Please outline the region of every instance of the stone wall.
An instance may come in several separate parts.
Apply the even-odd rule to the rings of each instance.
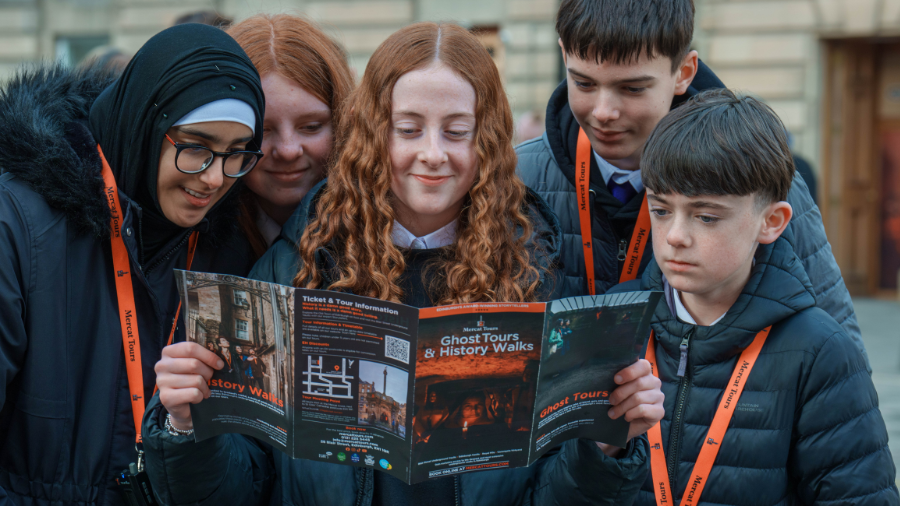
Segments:
[[[697,9],[695,36],[695,46],[701,57],[727,85],[763,98],[779,115],[795,139],[795,150],[809,159],[818,171],[820,164],[822,95],[824,48],[823,39],[835,38],[886,36],[900,36],[900,0],[695,0]]]
[[[317,21],[347,49],[354,72],[361,75],[372,52],[389,34],[410,23],[423,20],[452,21],[471,27],[496,27],[503,46],[501,70],[515,117],[532,110],[542,112],[562,73],[554,21],[558,0],[306,0],[0,0],[0,80],[6,78],[20,62],[55,58],[57,39],[69,36],[107,35],[115,46],[133,54],[150,36],[171,24],[180,14],[212,8],[239,21],[258,12],[286,12],[304,14]],[[822,98],[823,38],[900,36],[900,0],[695,0],[697,11],[694,47],[728,86],[757,95],[773,107],[795,138],[795,149],[819,167],[821,134],[819,130]]]
[[[391,33],[408,24],[423,20],[456,22],[468,27],[496,27],[504,48],[503,76],[515,115],[535,109],[542,111],[559,78],[560,58],[554,26],[557,0],[458,0],[451,2],[439,0],[82,0],[0,0],[0,82],[9,76],[19,63],[56,58],[56,41],[62,36],[108,36],[111,44],[132,55],[154,34],[170,25],[179,15],[205,9],[214,9],[238,21],[259,12],[304,14],[315,20],[347,50],[352,68],[360,77],[371,54]]]

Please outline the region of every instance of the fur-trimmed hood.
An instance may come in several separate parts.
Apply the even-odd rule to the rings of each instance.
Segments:
[[[64,213],[67,220],[78,232],[100,237],[108,236],[110,215],[103,193],[102,167],[94,138],[88,127],[87,120],[93,102],[115,78],[108,73],[94,70],[82,71],[71,70],[57,64],[21,67],[0,92],[0,173],[10,173],[27,184],[52,207]],[[202,226],[204,242],[220,243],[236,231],[238,207],[236,198],[239,193],[235,187],[225,199],[229,201],[220,203]]]
[[[21,68],[0,92],[0,172],[8,173],[25,182],[51,206],[63,212],[69,221],[78,231],[100,237],[108,233],[110,215],[103,193],[103,184],[100,161],[93,138],[85,123],[93,101],[112,80],[110,75],[96,72],[74,72],[57,64]]]

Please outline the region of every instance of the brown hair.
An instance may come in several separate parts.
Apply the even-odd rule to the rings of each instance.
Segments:
[[[260,14],[251,17],[233,26],[227,31],[245,51],[261,76],[274,72],[294,81],[330,108],[335,132],[335,149],[339,139],[341,106],[353,89],[353,80],[345,52],[319,28],[313,22],[298,16],[283,14],[272,15]],[[253,192],[245,190],[242,196],[240,224],[248,238],[255,254],[260,257],[266,250],[266,243],[256,224],[258,210]]]
[[[536,299],[541,275],[526,244],[533,231],[525,206],[526,188],[515,172],[516,158],[512,143],[513,124],[510,108],[496,67],[488,53],[469,31],[453,24],[417,23],[399,30],[380,45],[371,58],[359,87],[352,95],[345,119],[346,140],[335,164],[329,171],[329,181],[316,206],[316,214],[305,230],[299,246],[302,265],[293,284],[318,289],[324,282],[314,258],[318,248],[329,248],[337,259],[330,288],[397,302],[405,295],[397,283],[406,266],[404,257],[392,241],[393,219],[389,138],[392,122],[392,91],[398,79],[406,73],[426,67],[437,59],[472,84],[476,97],[474,140],[478,171],[459,219],[456,243],[433,265],[436,276],[430,286],[432,301],[441,304],[481,301],[527,301]]]
[[[643,54],[652,57],[661,56],[671,58],[673,74],[680,67],[683,59],[690,49],[693,34],[695,8],[692,0],[563,0],[558,10],[556,28],[565,52],[584,60],[593,60],[598,62],[611,61],[618,64],[634,62]]]
[[[664,194],[676,193],[691,197],[702,195],[756,195],[758,204],[764,206],[774,202],[785,201],[793,180],[795,169],[784,126],[776,114],[766,104],[749,96],[741,97],[726,89],[714,89],[700,93],[672,111],[660,121],[648,139],[641,157],[642,183],[655,193]]]

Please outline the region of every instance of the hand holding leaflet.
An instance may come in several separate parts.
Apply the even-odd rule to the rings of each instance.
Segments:
[[[571,298],[544,303],[478,303],[420,309],[340,292],[300,289],[223,275],[178,272],[178,282],[187,310],[187,334],[194,347],[168,351],[165,382],[179,421],[188,402],[197,441],[229,431],[253,436],[294,457],[379,469],[410,484],[449,474],[530,465],[549,449],[566,440],[580,437],[594,440],[610,456],[661,417],[661,392],[645,361],[637,361],[659,293],[644,292]]]
[[[608,412],[610,418],[615,419],[622,417],[629,422],[628,440],[643,434],[662,419],[665,413],[663,405],[664,397],[661,391],[661,381],[653,375],[648,360],[641,359],[614,375],[614,381],[620,386],[613,391],[610,396],[610,403],[613,407]],[[620,452],[621,448],[597,442],[598,446],[608,455],[614,456]]]
[[[171,416],[173,426],[179,429],[188,430],[193,428],[190,410],[190,406],[210,397],[210,390],[208,384],[214,372],[224,367],[224,362],[212,352],[193,342],[171,344],[163,349],[161,360],[156,364],[155,369],[161,402]]]

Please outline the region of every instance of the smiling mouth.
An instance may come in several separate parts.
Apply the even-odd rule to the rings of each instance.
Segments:
[[[308,172],[309,168],[304,168],[302,169],[286,171],[265,171],[268,175],[279,180],[290,181],[297,179],[304,176]]]
[[[191,195],[199,199],[204,199],[209,197],[210,195],[197,192],[185,187],[182,187],[183,190],[190,195]]]
[[[451,176],[435,176],[415,175],[412,176],[424,184],[429,185],[438,185],[450,179]]]
[[[204,207],[208,205],[211,200],[212,194],[207,194],[195,191],[185,187],[181,186],[180,188],[184,191],[188,202],[192,205],[196,207]]]

